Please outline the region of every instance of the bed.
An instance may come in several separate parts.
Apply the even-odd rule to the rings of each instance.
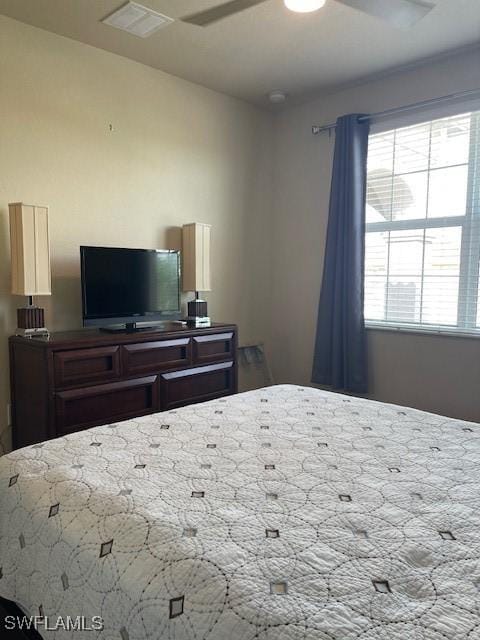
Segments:
[[[39,630],[44,638],[94,638],[118,640],[480,640],[480,426],[427,413],[298,386],[280,385],[130,421],[98,427],[13,452],[0,459],[0,597],[16,602],[27,614],[41,616]],[[63,629],[67,616],[92,628],[102,619],[93,632]]]

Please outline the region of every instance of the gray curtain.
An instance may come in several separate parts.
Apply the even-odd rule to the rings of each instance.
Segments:
[[[369,126],[368,120],[359,122],[359,113],[339,117],[336,124],[336,133],[326,246],[325,251],[323,277],[319,306],[312,378],[312,382],[355,393],[365,393],[367,389],[367,369],[366,336],[363,307],[364,301],[365,208],[366,192],[366,172]]]

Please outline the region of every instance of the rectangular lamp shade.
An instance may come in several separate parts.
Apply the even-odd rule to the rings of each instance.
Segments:
[[[48,222],[48,208],[44,206],[28,205],[21,203],[10,203],[9,208],[11,252],[12,284],[12,294],[27,296],[51,294],[51,279]]]
[[[184,291],[195,291],[203,292],[211,290],[210,273],[210,245],[211,225],[200,223],[192,223],[183,226],[183,238],[182,245],[183,265],[182,274]]]

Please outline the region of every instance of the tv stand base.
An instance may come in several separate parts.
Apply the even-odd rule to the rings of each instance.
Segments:
[[[137,325],[137,323],[127,323],[121,326],[112,326],[100,327],[99,330],[101,332],[115,334],[135,333],[159,331],[164,331],[170,327],[168,326],[181,324],[182,326],[185,324],[180,321],[167,321],[150,325]]]

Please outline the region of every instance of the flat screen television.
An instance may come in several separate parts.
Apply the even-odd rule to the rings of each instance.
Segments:
[[[102,247],[80,246],[83,322],[84,326],[99,326],[108,330],[116,330],[113,325],[126,325],[117,330],[136,330],[136,323],[177,319],[181,317],[180,300],[180,251],[154,250]]]

